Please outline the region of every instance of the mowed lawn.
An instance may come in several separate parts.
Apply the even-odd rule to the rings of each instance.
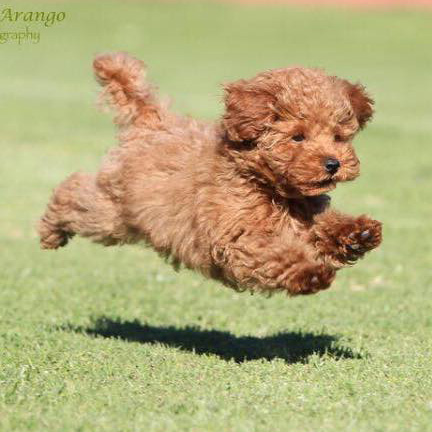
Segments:
[[[201,432],[432,431],[432,238],[432,132],[431,13],[401,11],[361,12],[203,3],[76,2],[14,3],[15,10],[66,11],[65,21],[41,30],[40,44],[0,45],[1,140],[0,144],[0,430],[6,432],[42,431],[123,432]],[[215,118],[222,113],[220,83],[252,75],[264,69],[298,64],[323,67],[333,74],[363,82],[376,100],[376,118],[358,138],[357,147],[362,163],[362,176],[354,183],[342,185],[333,194],[334,205],[353,214],[367,213],[384,222],[384,244],[355,267],[342,271],[331,289],[311,297],[291,299],[281,294],[270,298],[239,294],[186,270],[177,274],[149,249],[141,247],[104,248],[76,238],[64,251],[40,251],[34,226],[56,184],[74,170],[95,170],[103,153],[115,143],[111,117],[94,109],[97,87],[92,78],[91,61],[96,52],[125,49],[148,62],[151,77],[174,102],[174,110],[205,118]]]

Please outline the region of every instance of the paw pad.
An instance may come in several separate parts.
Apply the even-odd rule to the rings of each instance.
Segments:
[[[361,217],[356,220],[355,224],[352,228],[353,231],[347,236],[347,241],[345,244],[349,262],[354,262],[361,257],[368,251],[378,246],[381,241],[381,223],[377,221],[365,217]]]

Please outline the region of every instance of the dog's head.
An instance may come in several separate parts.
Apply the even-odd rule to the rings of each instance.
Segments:
[[[364,127],[373,114],[372,101],[362,86],[334,77],[325,75],[322,71],[314,69],[292,68],[265,72],[250,80],[242,80],[226,85],[225,90],[226,112],[221,123],[227,138],[226,148],[235,161],[239,170],[276,190],[281,195],[286,197],[319,195],[333,189],[338,182],[352,180],[359,175],[359,161],[353,148],[352,141],[357,132]]]

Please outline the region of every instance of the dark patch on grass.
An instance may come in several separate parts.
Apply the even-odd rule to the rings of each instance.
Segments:
[[[283,332],[264,337],[246,336],[237,336],[225,331],[213,330],[207,330],[194,326],[179,328],[172,326],[154,326],[141,323],[137,320],[131,321],[102,317],[95,320],[91,326],[85,328],[69,326],[62,328],[78,332],[82,332],[89,335],[108,338],[115,338],[130,342],[135,342],[149,344],[161,344],[198,354],[214,354],[226,361],[233,360],[239,363],[251,360],[263,359],[270,360],[278,358],[282,359],[289,363],[305,363],[310,356],[315,354],[321,356],[326,354],[336,359],[362,359],[362,355],[347,347],[335,346],[338,338],[332,335],[298,332]]]

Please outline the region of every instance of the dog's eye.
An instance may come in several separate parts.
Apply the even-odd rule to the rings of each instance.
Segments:
[[[341,135],[337,134],[334,136],[334,139],[336,142],[340,142],[344,140],[343,139]]]
[[[299,134],[292,136],[292,140],[296,142],[301,142],[305,140],[305,136],[302,134]]]

